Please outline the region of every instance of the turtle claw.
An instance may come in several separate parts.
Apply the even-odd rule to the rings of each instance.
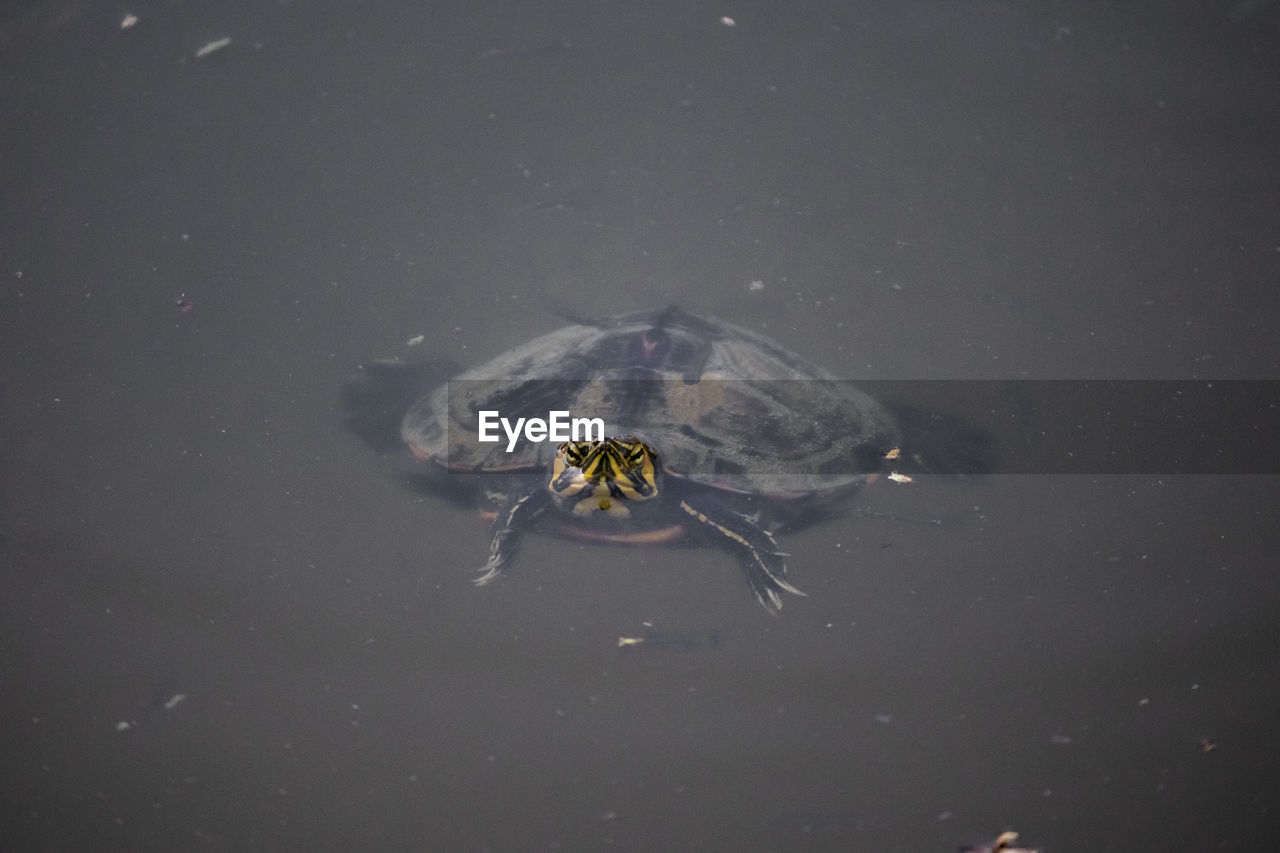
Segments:
[[[681,508],[692,517],[706,525],[704,529],[715,530],[740,555],[748,582],[757,600],[769,612],[776,615],[782,606],[781,591],[801,596],[807,595],[786,581],[785,558],[790,555],[780,551],[772,532],[760,526],[756,517],[729,510],[713,515],[693,507],[686,501],[681,501]]]
[[[515,553],[522,532],[545,507],[545,493],[535,492],[520,498],[510,505],[498,518],[495,522],[496,529],[490,545],[489,559],[480,569],[480,575],[472,580],[475,585],[482,586],[489,584],[501,574],[502,568]]]
[[[774,590],[766,588],[767,598],[761,596],[759,592],[756,593],[757,600],[770,615],[776,616],[782,607],[782,600]]]
[[[743,564],[747,579],[758,602],[772,615],[776,615],[782,607],[783,602],[779,593],[784,591],[802,597],[808,597],[805,593],[787,581],[785,577],[785,564],[779,559],[775,560],[769,559],[780,555],[755,550]]]
[[[784,590],[794,595],[802,597],[808,597],[806,593],[781,578],[773,578],[775,583]]]
[[[503,566],[514,552],[518,539],[518,532],[509,526],[504,526],[495,533],[491,543],[489,559],[479,570],[479,576],[473,579],[473,583],[478,586],[486,585],[498,577],[501,573]]]
[[[482,566],[480,570],[481,574],[472,581],[475,585],[480,586],[486,585],[498,577],[501,573],[501,562],[495,562],[491,559],[489,562]]]
[[[804,598],[808,595],[787,581],[786,576],[786,567],[785,560],[790,554],[779,550],[771,532],[761,531],[771,548],[767,549],[753,544],[749,545],[745,569],[748,579],[757,598],[766,609],[776,613],[782,606],[781,598],[778,593],[784,591]]]

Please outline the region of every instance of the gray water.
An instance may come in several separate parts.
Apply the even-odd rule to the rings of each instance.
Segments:
[[[719,550],[603,548],[534,535],[500,583],[472,587],[488,538],[475,513],[405,488],[406,455],[371,453],[343,429],[338,389],[368,359],[419,353],[472,366],[562,324],[557,309],[598,316],[669,303],[755,329],[846,378],[1276,378],[1280,266],[1280,14],[1269,2],[573,3],[143,2],[132,7],[71,1],[10,4],[0,23],[0,731],[3,850],[954,850],[1012,829],[1045,851],[1265,850],[1276,847],[1280,682],[1274,477],[1024,476],[868,488],[845,515],[781,538],[800,597],[772,619],[752,600],[733,560]],[[617,639],[649,630],[688,640],[619,649]]]

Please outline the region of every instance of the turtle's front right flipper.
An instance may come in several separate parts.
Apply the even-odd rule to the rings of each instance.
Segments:
[[[480,568],[481,575],[472,581],[477,585],[486,585],[500,574],[501,568],[516,552],[521,536],[530,526],[535,518],[545,510],[548,504],[548,494],[544,488],[520,497],[500,512],[494,523],[494,534],[490,547],[489,560]]]
[[[800,596],[807,595],[786,580],[785,553],[781,552],[771,533],[759,525],[750,517],[718,505],[714,501],[703,504],[703,509],[696,508],[683,499],[679,507],[690,516],[722,537],[719,541],[741,557],[746,577],[754,595],[765,610],[775,615],[782,608],[782,599],[779,593],[783,591]]]

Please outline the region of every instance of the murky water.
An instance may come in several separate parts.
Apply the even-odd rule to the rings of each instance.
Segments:
[[[672,303],[763,332],[845,378],[1275,378],[1280,28],[1268,4],[1185,2],[1102,8],[1095,4],[758,4],[720,10],[685,4],[474,5],[414,10],[326,0],[318,3],[188,3],[125,13],[111,5],[28,3],[0,23],[0,95],[6,126],[0,169],[0,660],[5,850],[954,850],[1011,829],[1044,850],[1272,849],[1277,772],[1276,479],[1262,476],[1011,476],[869,487],[846,514],[781,539],[800,597],[772,619],[753,601],[732,558],[713,549],[612,549],[532,535],[500,583],[473,588],[488,536],[473,512],[414,490],[411,459],[369,451],[343,429],[338,388],[367,359],[420,354],[471,366],[562,324],[555,312],[600,315]]]

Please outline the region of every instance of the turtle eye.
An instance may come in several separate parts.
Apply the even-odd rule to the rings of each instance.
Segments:
[[[589,444],[588,442],[567,442],[560,445],[558,449],[559,454],[562,455],[567,464],[573,467],[582,467],[583,462],[586,457]]]
[[[625,452],[622,458],[623,464],[628,471],[643,467],[647,462],[653,460],[655,455],[652,450],[642,441],[634,438],[627,442]]]

